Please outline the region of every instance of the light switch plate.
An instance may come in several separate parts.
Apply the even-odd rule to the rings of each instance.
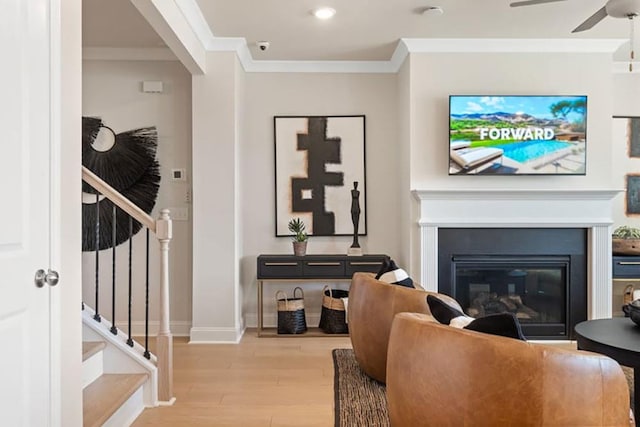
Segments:
[[[171,171],[171,180],[174,181],[186,181],[186,169],[182,168],[172,168]]]

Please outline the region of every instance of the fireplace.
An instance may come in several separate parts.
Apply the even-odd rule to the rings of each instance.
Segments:
[[[439,265],[441,258],[439,253],[442,241],[447,239],[440,236],[440,229],[496,229],[531,229],[546,230],[548,236],[561,229],[578,229],[586,238],[586,251],[582,259],[584,267],[576,268],[572,258],[567,273],[571,283],[575,283],[571,277],[576,270],[584,272],[583,287],[586,283],[586,297],[586,319],[609,318],[612,314],[612,282],[611,245],[612,203],[619,190],[602,188],[592,189],[578,188],[544,189],[514,188],[510,189],[474,188],[459,188],[414,190],[413,194],[418,202],[418,216],[419,234],[412,238],[414,245],[410,265],[412,275],[429,291],[439,291],[440,275],[447,274],[451,281],[451,267],[443,270]],[[529,245],[529,239],[511,239],[518,248],[526,250]],[[489,255],[511,256],[516,253],[490,253]],[[476,256],[480,254],[456,252],[458,256],[463,255]],[[570,287],[570,300],[574,299],[575,291]],[[485,240],[491,241],[496,238],[490,234]],[[518,255],[541,255],[527,252]],[[561,253],[551,255],[565,256],[566,252]],[[546,245],[552,249],[558,244]],[[573,323],[569,317],[569,330]]]
[[[525,336],[530,339],[572,339],[574,324],[587,319],[587,272],[586,268],[587,230],[582,228],[440,228],[438,232],[438,291],[452,296],[460,303],[467,315],[477,317],[506,312],[512,313],[519,319]]]

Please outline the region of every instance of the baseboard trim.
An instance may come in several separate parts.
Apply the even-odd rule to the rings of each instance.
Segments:
[[[224,344],[235,343],[235,344],[239,343],[245,331],[244,327],[233,328],[233,327],[226,328],[222,327],[191,327],[189,344],[214,344],[219,343]]]
[[[170,321],[170,329],[173,336],[184,337],[190,336],[191,322],[187,321]],[[145,326],[143,321],[133,321],[131,326],[132,328],[132,336],[144,336],[145,332]],[[149,321],[149,336],[157,336],[159,329],[159,321]],[[125,325],[125,323],[120,323],[117,325]]]

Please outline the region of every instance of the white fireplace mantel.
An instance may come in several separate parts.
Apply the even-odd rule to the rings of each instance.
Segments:
[[[414,190],[413,194],[420,203],[420,217],[418,222],[421,230],[420,248],[421,272],[421,282],[428,290],[437,291],[438,275],[438,228],[507,228],[511,227],[530,228],[588,228],[588,315],[589,319],[612,317],[612,282],[611,245],[612,201],[621,191],[616,189],[587,189],[565,190],[527,189],[485,189],[463,190],[452,189],[447,190]]]

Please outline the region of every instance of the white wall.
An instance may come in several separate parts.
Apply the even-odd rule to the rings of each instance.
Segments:
[[[626,174],[630,173],[635,174],[640,174],[640,159],[628,157],[627,130],[622,119],[614,119],[613,136],[611,144],[613,159],[613,169],[614,187],[626,190]],[[640,73],[615,73],[613,77],[613,93],[614,99],[613,116],[631,116],[640,117]],[[623,225],[640,228],[640,216],[627,216],[625,202],[626,192],[622,192],[614,200],[614,228]]]
[[[237,308],[239,304],[239,238],[243,225],[239,223],[239,198],[243,196],[239,189],[240,116],[242,112],[241,100],[243,72],[234,52],[211,53],[207,54],[207,75],[193,76],[193,168],[194,172],[193,191],[194,224],[193,249],[193,323],[190,335],[192,341],[199,342],[225,341],[232,342],[239,340],[243,328]]]
[[[410,242],[413,228],[417,229],[416,218],[412,210],[413,203],[411,194],[410,167],[410,142],[412,138],[414,114],[415,109],[412,102],[411,72],[411,57],[408,57],[398,72],[396,87],[397,95],[398,137],[398,166],[399,184],[397,194],[400,213],[399,226],[399,242]],[[411,252],[411,244],[402,244],[399,249],[398,259],[407,271],[411,274],[411,265],[417,265],[419,255]]]
[[[613,104],[613,92],[611,54],[598,53],[427,53],[411,55],[411,95],[410,106],[412,110],[410,152],[411,189],[472,189],[476,188],[511,189],[571,189],[575,188],[612,189],[611,115]],[[588,95],[587,165],[586,176],[448,176],[448,98],[450,94],[525,95]],[[419,232],[413,223],[403,225],[411,230],[413,252],[419,253]],[[411,274],[418,275],[419,264],[412,256]]]
[[[305,73],[246,73],[246,113],[243,122],[241,177],[243,247],[241,262],[241,280],[244,297],[244,311],[248,326],[256,326],[256,257],[260,254],[292,254],[291,238],[275,236],[274,141],[273,117],[277,115],[366,115],[366,168],[367,236],[358,239],[365,253],[384,253],[397,257],[401,252],[402,242],[399,236],[399,216],[400,184],[397,97],[396,76],[389,74],[327,74]],[[307,254],[345,254],[352,242],[350,237],[313,237],[309,240]],[[321,306],[320,291],[322,284],[305,287],[305,308],[310,324],[317,321]],[[265,288],[265,319],[268,324],[274,325],[275,290],[291,290],[296,284],[274,283]]]
[[[84,60],[83,65],[83,100],[82,115],[87,116],[98,116],[117,133],[146,126],[156,126],[158,133],[158,147],[157,158],[160,164],[161,178],[159,194],[152,216],[157,219],[159,210],[165,208],[192,208],[185,197],[191,186],[191,76],[178,61],[116,61]],[[191,324],[192,260],[192,230],[191,211],[189,221],[173,221],[173,239],[170,245],[170,314],[172,332],[177,335],[187,335]],[[134,335],[142,330],[144,317],[144,231],[140,231],[134,239],[134,306],[133,311]],[[128,261],[128,243],[117,246],[117,263],[122,269],[118,274],[116,319],[118,326],[124,329],[127,316],[127,302],[128,284],[126,268]],[[152,255],[150,263],[151,288],[150,303],[151,334],[158,322],[159,257],[157,240],[151,235],[150,251]],[[111,275],[110,270],[111,250],[101,251],[100,310],[111,319]],[[95,299],[94,293],[95,253],[83,253],[83,301],[93,307]],[[163,81],[164,89],[163,93],[144,93],[141,89],[142,81]],[[187,182],[179,182],[171,180],[171,168],[186,168]]]
[[[456,53],[452,54],[414,54],[411,58],[411,75],[412,101],[415,105],[415,120],[411,123],[414,130],[411,143],[411,183],[414,188],[543,188],[611,188],[611,113],[613,108],[611,61],[611,54],[558,53]],[[545,176],[491,176],[487,177],[465,176],[448,176],[448,98],[450,94],[527,95],[547,95],[559,94],[588,96],[588,131],[586,176],[567,176],[563,177]]]
[[[208,53],[208,75],[194,77],[193,98],[194,118],[194,164],[197,186],[194,192],[195,213],[194,258],[194,314],[194,326],[216,333],[238,328],[237,303],[241,297],[247,326],[256,325],[256,257],[260,254],[287,254],[292,252],[289,238],[275,238],[273,115],[366,115],[366,146],[368,235],[360,240],[366,253],[386,253],[396,258],[415,277],[419,277],[419,232],[416,222],[417,203],[410,196],[411,189],[484,188],[573,188],[608,189],[613,187],[610,118],[613,106],[611,60],[610,54],[457,53],[411,54],[398,74],[268,73],[243,73],[233,53]],[[589,98],[587,175],[558,177],[542,176],[490,177],[448,176],[448,95],[455,94],[586,94]],[[349,237],[311,237],[308,253],[344,253],[350,244]],[[274,294],[277,289],[291,290],[296,284],[271,284],[265,293],[266,324],[274,324]],[[319,288],[324,284],[318,284],[306,297],[308,318],[314,319],[320,308]]]

